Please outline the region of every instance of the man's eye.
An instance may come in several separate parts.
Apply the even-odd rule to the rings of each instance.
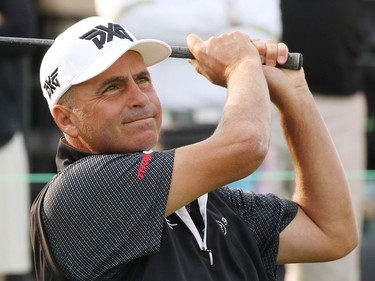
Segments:
[[[143,77],[141,77],[138,79],[139,83],[146,83],[150,81],[149,77],[145,76]]]
[[[105,92],[117,90],[115,89],[118,89],[118,85],[116,84],[110,84],[112,85],[108,85],[105,89]]]

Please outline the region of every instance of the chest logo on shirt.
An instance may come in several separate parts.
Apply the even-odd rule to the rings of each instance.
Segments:
[[[220,220],[216,220],[216,221],[224,235],[227,235],[227,228],[228,222],[225,217],[222,217]]]
[[[174,227],[179,225],[176,223],[171,223],[169,219],[166,219],[167,224],[169,228],[173,230]]]

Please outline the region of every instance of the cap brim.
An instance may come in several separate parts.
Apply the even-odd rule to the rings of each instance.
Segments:
[[[142,55],[144,62],[146,66],[150,66],[158,63],[169,57],[171,53],[171,48],[169,45],[162,41],[150,39],[145,39],[141,40],[138,40],[132,45],[127,44],[121,45],[106,55],[97,60],[88,68],[84,72],[80,74],[72,80],[72,85],[76,85],[86,81],[100,74],[106,70],[112,65],[124,54],[128,51],[132,50],[136,51]]]

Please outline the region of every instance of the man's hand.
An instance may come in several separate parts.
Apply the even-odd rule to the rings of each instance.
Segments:
[[[226,87],[231,74],[244,62],[251,62],[256,67],[262,64],[276,67],[276,63],[281,64],[286,62],[288,53],[288,49],[286,45],[282,43],[277,43],[272,40],[251,40],[248,35],[238,32],[233,32],[215,37],[211,37],[208,41],[204,41],[196,35],[191,34],[187,38],[187,43],[190,50],[196,59],[188,61],[195,67],[197,72],[205,76],[210,81],[215,84]]]

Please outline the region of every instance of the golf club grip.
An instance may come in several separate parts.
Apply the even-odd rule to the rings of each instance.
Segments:
[[[288,53],[288,58],[285,64],[281,65],[277,65],[276,67],[281,68],[295,70],[300,70],[303,64],[303,57],[301,53]],[[170,56],[170,57],[179,58],[194,59],[194,57],[191,53],[188,48],[184,47],[176,47],[172,46],[172,52]]]

